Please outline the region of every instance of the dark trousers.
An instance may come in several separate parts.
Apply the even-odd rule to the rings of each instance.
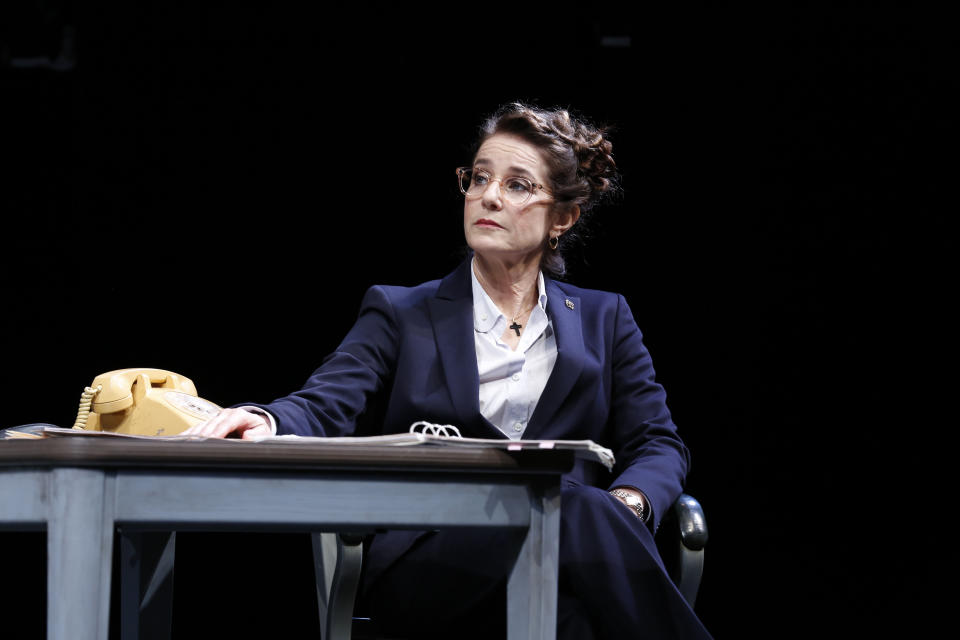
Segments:
[[[558,616],[558,639],[573,640],[642,638],[667,639],[706,639],[711,637],[666,574],[651,532],[624,505],[604,491],[593,487],[576,486],[563,489],[561,499]],[[381,628],[396,635],[423,638],[436,637],[497,639],[505,636],[506,580],[525,532],[470,529],[433,532],[421,537],[409,551],[364,588],[364,605]],[[378,547],[375,539],[368,552],[375,557]]]

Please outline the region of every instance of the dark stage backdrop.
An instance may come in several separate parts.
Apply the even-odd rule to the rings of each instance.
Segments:
[[[82,389],[100,371],[143,366],[171,369],[194,379],[201,395],[221,405],[271,399],[298,388],[349,328],[368,285],[413,284],[446,274],[462,249],[461,202],[452,170],[465,163],[481,117],[514,99],[567,107],[609,125],[623,176],[623,198],[596,213],[597,228],[570,279],[577,284],[620,291],[634,309],[693,460],[689,488],[706,509],[711,536],[698,612],[718,637],[804,637],[826,629],[848,633],[925,628],[941,604],[930,582],[957,553],[939,546],[936,517],[937,466],[930,453],[947,447],[946,428],[925,411],[946,389],[935,364],[946,357],[938,333],[950,294],[941,277],[956,241],[946,230],[947,204],[938,198],[949,177],[955,114],[946,106],[956,84],[954,39],[938,16],[856,7],[721,9],[704,2],[626,12],[597,5],[560,15],[496,5],[461,13],[373,8],[331,12],[327,4],[267,3],[253,10],[225,3],[6,2],[0,21],[2,126],[2,387],[7,397],[0,428],[39,421],[71,426]],[[219,616],[210,629],[271,630],[270,607],[279,606],[290,628],[311,628],[309,546],[299,537],[185,536],[178,572],[179,624],[207,597]],[[30,563],[3,581],[0,611],[22,613],[18,600],[42,612],[43,587]],[[37,68],[34,59],[58,56],[65,34],[74,38],[61,70]],[[42,561],[43,544],[30,537],[28,559]]]

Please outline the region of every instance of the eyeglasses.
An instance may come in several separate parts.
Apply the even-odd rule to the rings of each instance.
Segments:
[[[515,206],[519,206],[528,202],[536,190],[541,190],[549,194],[543,185],[535,183],[527,178],[520,176],[509,176],[502,178],[496,178],[489,172],[483,169],[472,169],[468,167],[461,167],[456,169],[460,190],[467,198],[474,198],[481,197],[491,182],[499,182],[500,193],[503,198]]]

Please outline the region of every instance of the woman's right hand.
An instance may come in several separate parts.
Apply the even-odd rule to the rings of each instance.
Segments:
[[[221,410],[217,415],[207,421],[193,426],[184,431],[181,435],[211,438],[224,438],[231,435],[245,439],[252,439],[258,437],[273,435],[272,426],[265,415],[238,408],[227,408]]]

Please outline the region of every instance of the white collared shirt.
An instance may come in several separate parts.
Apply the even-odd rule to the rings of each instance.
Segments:
[[[521,439],[554,366],[557,356],[557,346],[552,324],[546,312],[547,298],[542,272],[538,277],[539,298],[523,330],[516,351],[500,339],[509,321],[500,311],[478,281],[475,271],[471,268],[474,308],[475,344],[479,377],[479,407],[482,415],[511,439]]]

